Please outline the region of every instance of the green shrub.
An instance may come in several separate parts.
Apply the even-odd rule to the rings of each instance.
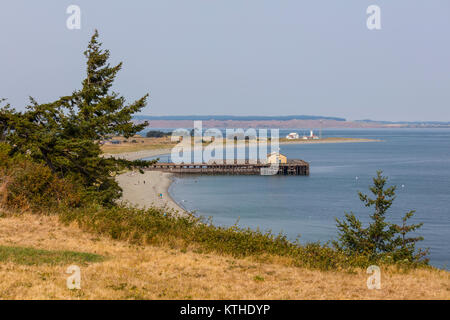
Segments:
[[[60,178],[55,174],[45,165],[33,162],[26,157],[20,155],[10,158],[8,155],[8,147],[0,143],[0,182],[2,197],[1,201],[3,206],[12,209],[21,210],[44,211],[50,211],[62,207],[77,207],[82,206],[85,200],[85,196],[81,187],[77,187],[75,183],[66,179]]]
[[[323,270],[333,270],[346,268],[354,266],[368,266],[368,260],[364,258],[350,258],[331,247],[317,243],[308,244],[303,246],[296,242],[289,241],[284,234],[274,235],[270,231],[264,232],[241,228],[237,226],[225,227],[214,226],[211,222],[191,214],[180,216],[173,212],[165,212],[159,209],[152,208],[145,210],[121,206],[107,208],[99,206],[91,206],[87,208],[82,208],[66,211],[59,216],[63,223],[77,222],[81,228],[93,232],[110,236],[114,239],[130,241],[137,244],[167,245],[173,248],[184,250],[188,247],[199,252],[212,252],[240,257],[258,257],[263,260],[278,256],[288,259],[292,264],[300,267],[317,268]]]

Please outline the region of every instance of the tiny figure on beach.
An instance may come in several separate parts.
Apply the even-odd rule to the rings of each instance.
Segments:
[[[164,198],[163,197],[163,194],[161,192],[159,195],[160,199]]]

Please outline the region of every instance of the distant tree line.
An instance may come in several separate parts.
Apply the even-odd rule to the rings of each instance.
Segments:
[[[149,138],[159,138],[172,135],[171,134],[171,132],[166,132],[155,130],[151,130],[146,133],[146,137]]]

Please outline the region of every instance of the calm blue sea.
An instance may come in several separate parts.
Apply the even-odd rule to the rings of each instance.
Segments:
[[[169,190],[173,198],[183,207],[200,215],[211,216],[217,225],[231,225],[237,222],[240,226],[283,232],[293,239],[300,235],[300,242],[320,241],[325,242],[336,238],[335,218],[343,218],[345,212],[353,212],[364,222],[368,221],[369,210],[363,206],[358,197],[357,191],[367,192],[373,176],[380,168],[389,179],[389,183],[397,185],[397,198],[388,215],[389,220],[399,222],[404,213],[412,209],[416,210],[415,217],[410,221],[425,223],[419,233],[426,239],[419,245],[424,248],[430,248],[431,265],[448,269],[450,262],[450,129],[347,129],[345,130],[323,130],[323,137],[335,136],[379,139],[383,142],[300,145],[282,145],[280,151],[289,158],[299,158],[310,162],[310,176],[189,176],[177,178]],[[281,137],[295,130],[281,130]],[[297,130],[302,135],[303,130]]]

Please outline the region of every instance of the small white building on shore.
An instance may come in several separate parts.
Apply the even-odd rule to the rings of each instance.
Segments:
[[[292,140],[297,139],[301,138],[300,137],[298,133],[294,132],[290,133],[286,136],[286,139]]]

